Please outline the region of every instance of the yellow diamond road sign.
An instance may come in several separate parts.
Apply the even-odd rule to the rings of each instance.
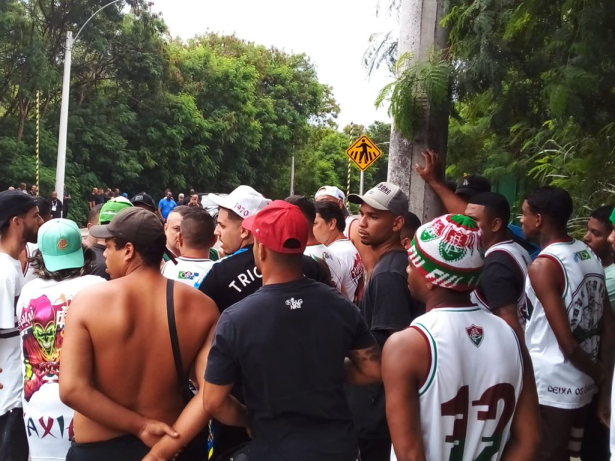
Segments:
[[[380,150],[372,140],[368,136],[363,135],[346,151],[346,155],[352,160],[361,171],[367,170],[382,154]]]

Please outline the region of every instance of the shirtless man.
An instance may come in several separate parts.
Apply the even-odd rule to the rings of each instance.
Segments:
[[[96,238],[105,239],[107,269],[112,279],[104,288],[94,287],[82,291],[73,301],[67,316],[61,363],[60,396],[63,402],[75,410],[74,428],[75,440],[68,454],[67,460],[141,460],[164,433],[178,438],[184,447],[190,441],[184,421],[188,415],[193,427],[195,418],[203,428],[208,418],[202,407],[202,397],[193,399],[186,407],[187,378],[194,367],[199,384],[203,381],[205,355],[200,353],[218,317],[218,309],[206,295],[183,284],[171,285],[175,307],[169,311],[174,312],[181,360],[177,363],[183,377],[178,377],[173,351],[169,339],[172,316],[167,318],[167,280],[160,274],[159,266],[165,247],[165,234],[159,219],[154,214],[139,208],[122,210],[107,226],[93,226],[89,232]],[[199,459],[187,448],[182,455],[182,459]],[[163,453],[167,460],[174,453]]]

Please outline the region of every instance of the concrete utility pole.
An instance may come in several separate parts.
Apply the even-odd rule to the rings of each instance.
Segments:
[[[122,0],[113,0],[101,7],[91,15],[79,30],[73,39],[71,30],[67,32],[65,54],[62,95],[60,121],[58,140],[58,150],[56,174],[55,190],[62,199],[65,195],[65,175],[66,157],[67,137],[68,117],[70,90],[70,78],[72,59],[72,52],[73,46],[79,37],[85,26],[101,11],[109,6],[117,3]]]
[[[63,81],[60,122],[58,141],[58,150],[56,176],[55,190],[59,195],[59,197],[64,197],[66,153],[68,116],[70,85],[70,79],[73,41],[72,32],[67,31],[65,54]]]
[[[414,164],[424,164],[421,153],[429,147],[439,153],[444,163],[446,152],[448,125],[448,111],[437,111],[426,102],[426,117],[423,121],[420,129],[413,140],[405,139],[393,125],[391,136],[388,170],[388,181],[398,185],[407,193],[410,201],[410,209],[424,222],[442,214],[443,210],[441,202],[433,191],[414,170]],[[408,52],[413,57],[412,61],[428,61],[433,50],[445,49],[448,45],[448,31],[439,25],[444,15],[444,8],[441,0],[402,0],[400,15],[400,35],[398,47],[400,57]]]

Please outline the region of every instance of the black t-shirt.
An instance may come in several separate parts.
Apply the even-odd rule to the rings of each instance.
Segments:
[[[52,199],[49,201],[51,209],[51,214],[52,218],[56,219],[62,217],[63,203],[59,200],[54,200]]]
[[[104,256],[104,252],[107,248],[103,245],[96,243],[91,247],[95,254],[95,262],[94,260],[92,275],[96,275],[105,278],[106,280],[110,280],[110,275],[106,271],[106,260]]]
[[[408,289],[406,268],[408,263],[408,256],[406,251],[400,250],[394,250],[382,256],[375,267],[364,293],[359,308],[367,324],[381,346],[392,333],[403,330],[409,326],[414,319],[425,312],[424,306],[412,297]],[[386,417],[384,388],[382,384],[375,384],[367,386],[347,386],[347,393],[359,437],[372,440],[388,439],[390,437]]]
[[[519,299],[525,290],[525,276],[512,256],[508,253],[504,251],[493,251],[486,256],[483,269],[477,289],[478,294],[481,299],[485,300],[490,310],[495,310],[501,307],[512,304],[516,306]]]
[[[199,289],[211,298],[216,304],[221,312],[232,305],[257,291],[262,285],[262,276],[254,264],[253,245],[248,245],[235,253],[214,264],[200,286]],[[309,278],[329,285],[330,280],[316,261],[304,255],[302,262],[303,273]]]
[[[62,217],[67,219],[69,211],[71,202],[72,200],[70,197],[65,195],[63,203],[63,206]]]
[[[90,194],[88,197],[88,202],[94,202],[94,204],[96,204],[98,203],[96,197],[98,196],[94,194]]]
[[[298,281],[280,284],[268,285],[223,312],[217,326],[213,345],[209,355],[205,379],[212,384],[225,386],[243,380],[253,439],[250,451],[250,461],[354,461],[357,456],[357,443],[347,402],[344,393],[344,359],[349,351],[370,347],[375,341],[355,306],[338,293],[335,289],[309,279],[305,278]]]

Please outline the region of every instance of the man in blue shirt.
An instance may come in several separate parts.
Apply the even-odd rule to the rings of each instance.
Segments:
[[[169,190],[167,190],[165,198],[161,199],[158,206],[158,210],[161,217],[164,222],[166,222],[167,218],[170,213],[178,204],[173,200],[172,192]]]

